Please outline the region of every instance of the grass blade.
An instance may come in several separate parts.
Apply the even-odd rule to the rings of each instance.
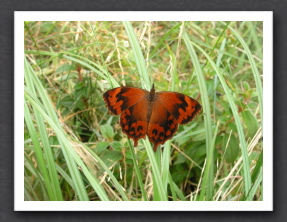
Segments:
[[[193,64],[195,69],[195,72],[197,76],[202,100],[202,105],[204,114],[204,121],[206,133],[206,143],[207,161],[208,163],[205,169],[203,186],[200,195],[200,200],[203,200],[205,195],[206,194],[206,200],[212,200],[213,190],[214,170],[213,165],[214,161],[213,152],[214,148],[212,142],[212,126],[210,106],[208,94],[204,77],[196,54],[187,34],[188,33],[184,33],[183,36],[184,41],[187,48]],[[206,183],[207,187],[205,188]],[[206,188],[206,193],[205,192]]]
[[[247,150],[247,146],[244,134],[243,129],[242,123],[241,123],[238,111],[230,90],[222,74],[216,65],[206,52],[200,47],[197,45],[191,42],[196,48],[204,54],[209,61],[216,73],[219,78],[219,79],[228,99],[235,121],[239,137],[243,161],[243,172],[244,188],[246,196],[248,194],[251,187],[251,179],[249,161]]]

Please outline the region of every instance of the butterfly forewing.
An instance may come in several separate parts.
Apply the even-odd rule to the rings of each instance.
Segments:
[[[172,92],[160,92],[156,93],[158,100],[168,111],[176,120],[178,124],[186,124],[194,119],[195,116],[199,113],[202,108],[200,104],[195,100],[190,97],[180,93]]]
[[[120,87],[109,90],[103,94],[103,97],[109,109],[114,115],[118,115],[122,113],[123,111],[137,103],[141,100],[145,98],[146,95],[148,95],[148,91],[139,88],[133,87]]]

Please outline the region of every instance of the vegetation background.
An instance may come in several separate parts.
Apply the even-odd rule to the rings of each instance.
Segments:
[[[262,142],[262,86],[263,26],[261,22],[40,22],[25,22],[25,132],[24,136],[25,178],[25,200],[130,200],[190,200],[221,201],[250,200],[259,201],[263,199],[262,188],[263,151]],[[126,85],[149,89],[153,82],[157,91],[178,91],[196,99],[203,105],[203,111],[190,123],[180,127],[174,137],[168,141],[154,153],[148,140],[139,140],[139,146],[135,148],[120,128],[117,117],[110,115],[101,95],[110,88]]]

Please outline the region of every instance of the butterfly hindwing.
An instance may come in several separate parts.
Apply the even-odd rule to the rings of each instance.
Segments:
[[[138,144],[138,140],[141,138],[145,138],[147,133],[148,122],[147,119],[148,101],[146,100],[141,100],[141,101],[132,106],[128,108],[121,114],[120,119],[120,123],[122,130],[128,137],[133,139],[134,141],[135,148]]]
[[[172,116],[162,104],[157,101],[153,103],[152,108],[153,111],[151,115],[148,127],[148,131],[147,133],[149,140],[153,143],[154,147],[153,146],[154,151],[156,151],[158,146],[165,143],[168,139],[171,139],[177,130],[178,126],[178,124],[174,117]]]
[[[160,92],[156,93],[158,100],[168,111],[176,120],[178,124],[186,124],[194,119],[195,116],[200,112],[202,108],[200,104],[195,100],[190,97],[180,93],[172,92]]]

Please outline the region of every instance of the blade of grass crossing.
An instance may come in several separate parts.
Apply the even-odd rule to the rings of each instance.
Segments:
[[[35,74],[32,68],[25,58],[25,66],[29,68],[26,69],[31,71],[29,72],[24,74],[26,75],[30,75],[31,81],[32,81],[34,86],[35,86],[35,91],[37,91],[39,96],[41,99],[42,103],[38,100],[33,100],[31,96],[35,98],[34,93],[30,96],[29,97],[26,91],[25,94],[26,99],[30,98],[29,102],[34,104],[33,108],[37,107],[38,113],[39,111],[42,116],[44,115],[42,114],[47,112],[49,116],[53,119],[53,123],[58,125],[59,126],[56,127],[61,128],[59,123],[57,124],[58,120],[58,119],[54,112],[53,107],[52,107],[43,87],[41,83]],[[75,185],[77,193],[81,201],[82,200],[88,200],[88,196],[85,190],[84,186],[83,181],[79,180],[80,176],[80,173],[76,166],[75,162],[72,161],[66,152],[66,149],[62,149],[64,155],[71,174],[74,182],[77,181],[76,184]],[[62,148],[64,147],[61,140],[59,139],[58,138],[59,143]],[[77,184],[77,183],[81,183],[81,185]],[[37,104],[41,104],[40,106]],[[45,110],[41,109],[44,108]],[[73,170],[70,169],[72,168]]]
[[[130,22],[126,21],[123,22],[123,23],[131,45],[133,50],[134,54],[135,61],[138,69],[140,78],[142,85],[142,87],[150,91],[151,85],[150,81],[146,67],[145,61],[137,38],[132,26]],[[155,154],[151,148],[150,142],[146,139],[147,140],[143,140],[145,146],[148,154],[148,156],[152,166],[152,171],[154,184],[155,188],[156,196],[160,197],[159,198],[158,200],[167,200],[167,196],[164,187],[160,172],[159,165],[155,158]]]
[[[138,165],[138,162],[137,162],[135,153],[134,148],[133,148],[131,143],[129,139],[128,141],[131,152],[132,157],[135,169],[138,181],[142,194],[142,196],[144,200],[144,201],[148,201],[147,195],[145,189],[144,190],[144,185],[142,181],[143,181],[142,178]]]
[[[143,88],[149,90],[151,89],[151,85],[150,81],[146,67],[146,65],[143,54],[140,47],[138,40],[132,26],[130,22],[126,21],[123,22],[123,23],[131,45],[133,50],[134,56],[135,61],[138,69],[140,78]]]
[[[48,200],[52,201],[56,201],[57,199],[57,195],[53,192],[55,188],[52,188],[53,185],[50,179],[47,167],[46,166],[44,155],[41,148],[37,133],[35,128],[31,117],[31,112],[30,114],[26,101],[24,104],[24,113],[26,125],[32,140],[34,146],[37,163],[39,170],[40,171],[43,178],[44,185],[45,183],[44,189],[46,188],[49,198]],[[37,178],[41,181],[42,179],[41,177]]]
[[[103,167],[105,171],[109,176],[114,184],[115,187],[121,195],[121,196],[124,201],[128,201],[129,200],[126,194],[121,185],[118,181],[114,175],[109,169],[109,168],[100,157],[95,154],[90,148],[85,145],[86,144],[81,143],[81,144],[85,149],[95,160],[96,161]]]
[[[261,81],[259,72],[252,54],[248,46],[238,32],[231,27],[230,26],[228,27],[232,32],[238,39],[242,45],[245,51],[250,63],[252,70],[252,71],[256,85],[257,94],[258,94],[259,107],[261,119],[261,125],[263,130],[263,94],[262,83]]]
[[[154,152],[151,147],[150,143],[145,140],[143,140],[144,144],[146,148],[149,159],[151,163],[153,176],[153,185],[157,187],[157,189],[158,195],[160,199],[159,200],[163,201],[167,201],[167,195],[165,191],[162,179],[161,179],[159,166],[156,160]]]
[[[73,180],[75,188],[76,193],[79,197],[80,200],[84,200],[88,201],[89,200],[83,181],[81,174],[78,175],[74,172],[80,172],[76,164],[78,164],[86,177],[89,181],[91,185],[99,196],[101,200],[105,200],[105,201],[109,200],[105,192],[102,187],[97,180],[89,171],[86,166],[82,161],[74,149],[71,145],[70,141],[67,140],[67,135],[64,134],[61,127],[58,127],[57,123],[54,122],[38,105],[25,91],[25,97],[31,104],[33,106],[41,113],[43,117],[53,129],[57,136],[64,155],[65,159],[70,170],[71,176]],[[69,165],[71,161],[75,164]],[[76,167],[74,168],[71,167]]]
[[[171,174],[169,172],[169,182],[172,192],[173,200],[176,201],[177,201],[176,195],[177,193],[177,195],[180,199],[182,201],[186,201],[186,199],[183,194],[182,192],[174,182],[173,182]]]
[[[197,76],[202,100],[202,105],[204,114],[204,121],[206,133],[206,143],[207,161],[211,163],[210,165],[207,165],[206,169],[205,167],[204,180],[207,187],[203,186],[200,195],[200,200],[203,200],[205,195],[205,190],[206,192],[206,200],[211,200],[212,198],[213,191],[214,169],[213,165],[214,161],[213,153],[212,136],[212,125],[209,98],[205,81],[204,76],[202,72],[201,67],[199,63],[198,58],[190,41],[188,35],[184,31],[183,36],[183,37],[185,44],[187,48]]]
[[[45,108],[45,110],[41,109],[41,106],[38,105],[39,102],[37,102],[25,91],[25,97],[29,100],[33,107],[35,107],[48,122],[51,127],[55,130],[60,146],[62,149],[68,167],[75,186],[75,190],[80,200],[89,200],[84,184],[81,174],[78,168],[77,164],[81,166],[85,175],[90,181],[92,186],[102,200],[109,200],[105,192],[102,187],[98,183],[96,179],[91,174],[75,151],[71,144],[67,139],[67,137],[63,131],[62,127],[52,105],[41,83],[33,71],[31,76],[35,86],[36,90],[38,93]],[[29,65],[26,59],[25,62]]]
[[[237,107],[235,103],[229,88],[223,76],[220,71],[216,65],[205,51],[200,47],[198,45],[191,42],[194,46],[204,54],[209,61],[213,68],[217,74],[224,90],[228,99],[235,121],[236,126],[239,137],[240,145],[242,154],[243,162],[243,175],[245,194],[247,195],[251,187],[251,181],[250,168],[247,149],[247,146],[244,134],[243,129],[242,123],[241,123]]]
[[[50,52],[40,51],[26,50],[25,53],[30,54],[41,55],[50,56],[50,57],[42,62],[39,62],[38,65],[43,63],[47,63],[57,57],[62,57],[68,60],[72,61],[85,67],[96,73],[96,74],[100,76],[104,79],[110,82],[112,86],[117,87],[119,86],[118,82],[110,75],[108,71],[107,71],[100,65],[92,61],[87,58],[83,57],[68,51],[63,52],[59,53],[54,53]]]
[[[166,38],[170,37],[170,36],[173,32],[177,32],[179,27],[183,24],[180,23],[178,24],[177,24],[173,27],[166,33],[165,34],[160,40],[154,48],[150,54],[150,59],[151,59],[159,52],[159,48],[163,45],[165,40],[166,40]],[[163,46],[162,48],[164,48]]]
[[[42,146],[40,144],[38,140],[38,135],[34,126],[32,122],[31,113],[30,114],[26,101],[24,104],[24,109],[25,115],[24,115],[27,127],[29,127],[30,136],[32,137],[33,143],[35,147],[35,153],[37,158],[39,169],[41,169],[46,186],[49,196],[49,200],[54,201],[59,201],[63,200],[62,194],[55,165],[54,157],[50,146],[46,129],[42,116],[33,108],[34,116],[35,114],[35,119],[37,124],[40,138],[41,138]],[[25,62],[24,66],[25,72],[25,81],[27,86],[31,91],[35,96],[36,94],[34,83],[31,78],[32,72],[31,67],[26,64]],[[42,150],[43,147],[43,152]]]

